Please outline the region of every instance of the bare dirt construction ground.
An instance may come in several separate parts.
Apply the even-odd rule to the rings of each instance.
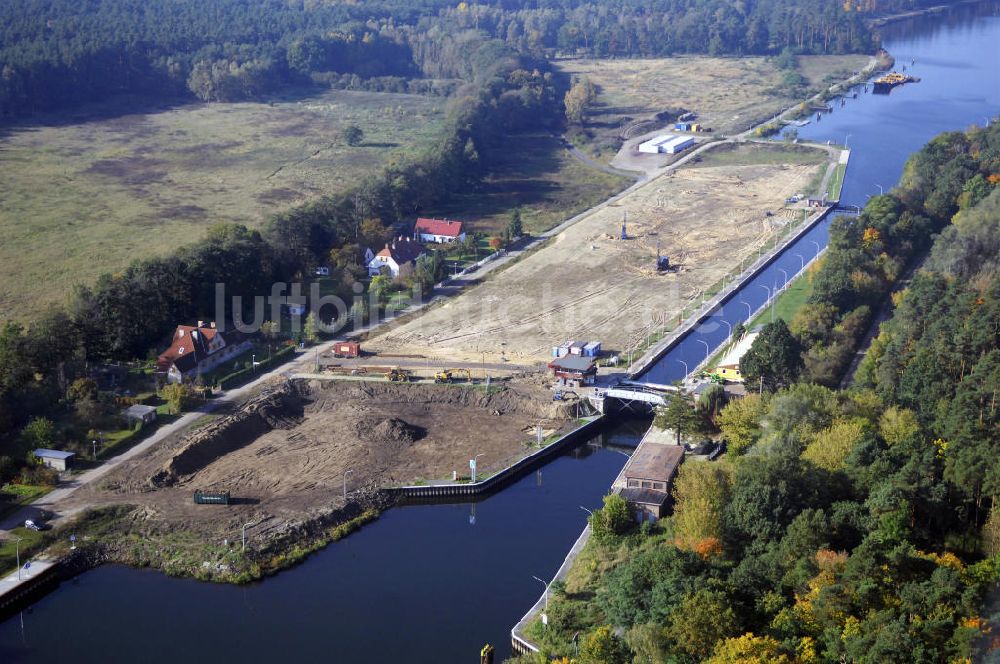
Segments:
[[[631,334],[655,321],[674,320],[684,305],[755,251],[783,225],[801,218],[800,212],[784,208],[784,198],[806,189],[825,165],[825,153],[813,149],[798,153],[781,146],[748,144],[729,149],[723,165],[683,168],[649,182],[614,205],[601,208],[555,237],[551,243],[463,294],[367,341],[368,351],[420,355],[454,361],[498,361],[503,354],[512,362],[524,364],[549,358],[552,346],[571,339],[601,341],[609,351],[627,348]],[[655,267],[657,246],[676,268],[658,275]],[[618,239],[627,212],[626,240]]]
[[[117,469],[97,486],[80,489],[71,500],[82,505],[130,504],[143,507],[142,518],[161,529],[232,537],[242,524],[252,520],[255,539],[281,535],[297,525],[342,507],[344,474],[349,470],[348,489],[352,493],[366,486],[416,482],[422,479],[450,479],[452,470],[468,475],[468,460],[479,453],[480,470],[497,471],[512,457],[524,454],[535,440],[537,424],[550,434],[567,422],[570,405],[552,402],[551,393],[527,378],[494,386],[488,395],[483,388],[469,387],[299,380],[280,384],[199,430],[163,444]],[[192,494],[196,490],[229,490],[238,503],[228,507],[193,505]]]
[[[273,213],[318,195],[344,190],[391,159],[430,145],[443,121],[445,98],[401,94],[332,91],[320,95],[270,103],[187,104],[176,108],[134,112],[131,106],[100,106],[4,128],[0,135],[0,306],[7,318],[20,318],[38,310],[39,301],[62,301],[72,285],[92,283],[101,272],[117,272],[133,259],[147,257],[192,242],[214,223],[225,221],[257,226]],[[340,138],[341,129],[353,123],[366,133],[362,145],[349,147]]]
[[[764,57],[720,58],[701,56],[681,56],[661,59],[564,60],[557,63],[561,70],[570,75],[588,77],[598,88],[597,101],[590,113],[586,128],[594,138],[589,147],[609,160],[618,150],[617,137],[630,122],[652,119],[656,114],[673,109],[683,109],[697,114],[699,122],[713,128],[714,134],[735,132],[746,128],[801,100],[780,88],[783,73]],[[866,55],[799,56],[799,73],[805,78],[810,89],[816,90],[845,78],[864,67],[870,60]],[[637,128],[635,135],[660,129],[665,123],[650,122]]]

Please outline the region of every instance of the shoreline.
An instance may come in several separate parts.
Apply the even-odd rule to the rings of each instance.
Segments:
[[[0,592],[0,619],[22,606],[29,605],[62,583],[88,571],[107,564],[154,569],[168,576],[197,579],[204,582],[240,585],[261,581],[304,562],[307,558],[377,519],[386,511],[399,505],[476,501],[501,490],[534,468],[545,465],[561,452],[579,443],[582,436],[604,425],[606,420],[602,414],[578,420],[577,425],[542,448],[529,452],[505,468],[476,483],[450,483],[381,488],[371,485],[353,492],[352,498],[346,505],[295,524],[287,535],[269,540],[260,548],[237,551],[238,542],[232,541],[227,563],[203,561],[201,567],[172,566],[177,553],[162,546],[139,550],[130,539],[130,532],[115,532],[105,541],[106,535],[94,531],[104,526],[113,528],[129,521],[128,517],[141,507],[124,503],[85,509],[71,524],[60,527],[60,534],[73,530],[78,533],[76,550],[65,550],[46,557],[44,551],[37,560],[47,560],[45,584],[33,580]],[[63,548],[63,544],[50,547],[46,551]]]
[[[892,23],[914,18],[942,13],[961,5],[966,5],[979,4],[985,0],[960,0],[951,4],[936,5],[936,6],[888,15],[870,19],[867,22],[871,29],[876,29]]]

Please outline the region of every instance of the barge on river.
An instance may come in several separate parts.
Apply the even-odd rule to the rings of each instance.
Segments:
[[[897,72],[892,72],[873,81],[873,93],[878,94],[889,94],[893,88],[911,82],[919,82],[918,78]]]

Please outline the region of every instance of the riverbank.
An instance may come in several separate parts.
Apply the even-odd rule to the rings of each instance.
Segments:
[[[599,430],[604,418],[592,416],[569,423],[559,435],[550,436],[539,450],[528,448],[498,471],[483,470],[485,478],[477,483],[446,481],[398,487],[383,487],[369,477],[361,488],[352,489],[346,501],[315,500],[302,519],[273,524],[274,516],[261,518],[263,506],[251,499],[234,497],[232,506],[191,506],[189,488],[182,490],[185,511],[201,511],[215,525],[163,518],[171,506],[153,496],[158,490],[138,491],[136,502],[117,502],[94,509],[85,509],[77,520],[50,536],[55,544],[47,551],[62,580],[103,564],[117,564],[160,570],[169,575],[216,582],[240,584],[255,581],[298,564],[317,551],[355,531],[397,504],[483,497],[511,483]],[[192,444],[215,445],[204,432],[179,449],[192,450]],[[172,456],[174,468],[183,472],[188,457]],[[70,533],[76,536],[77,549],[71,552],[65,543]],[[235,419],[245,424],[246,419],[237,414]],[[218,426],[205,428],[209,435]],[[233,510],[242,512],[234,519]],[[246,529],[238,527],[245,520]]]
[[[943,13],[957,6],[979,4],[985,0],[959,0],[958,2],[898,13],[872,19],[868,21],[869,26],[873,28],[881,27],[896,22],[926,16]]]

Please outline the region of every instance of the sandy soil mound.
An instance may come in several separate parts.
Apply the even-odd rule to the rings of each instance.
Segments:
[[[191,475],[221,457],[247,444],[268,431],[275,429],[290,429],[302,422],[304,398],[302,385],[291,382],[287,382],[271,387],[246,402],[233,414],[211,424],[187,437],[183,445],[149,481],[153,486],[160,487],[173,484],[182,476]]]

